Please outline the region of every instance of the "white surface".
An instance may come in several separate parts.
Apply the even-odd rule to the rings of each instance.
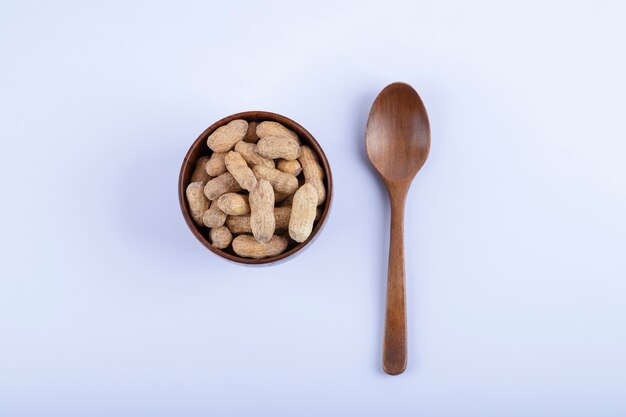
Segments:
[[[626,412],[625,251],[626,153],[626,60],[624,54],[626,9],[623,2],[386,2],[281,3],[243,2],[3,2],[0,6],[0,98],[2,253],[0,288],[0,415],[5,416],[533,416],[623,416]],[[196,136],[218,118],[251,108],[279,112],[299,121],[317,137],[332,164],[335,183],[334,207],[322,236],[300,257],[276,267],[251,269],[223,262],[203,248],[186,228],[177,204],[176,181],[182,158]],[[410,363],[402,377],[385,376],[380,365],[389,208],[383,188],[364,156],[364,127],[372,99],[388,82],[406,80],[421,93],[433,125],[431,155],[409,192],[406,225]]]

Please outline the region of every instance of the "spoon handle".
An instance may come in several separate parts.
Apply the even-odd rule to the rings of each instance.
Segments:
[[[388,186],[391,203],[391,219],[390,246],[388,266],[387,293],[385,327],[383,350],[383,370],[390,375],[396,375],[401,373],[406,369],[407,363],[406,303],[405,288],[404,255],[403,234],[405,201],[408,187],[396,186]]]

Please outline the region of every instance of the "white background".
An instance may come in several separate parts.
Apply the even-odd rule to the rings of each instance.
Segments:
[[[0,5],[1,262],[0,267],[0,416],[623,416],[626,412],[626,220],[626,57],[626,5],[618,1],[464,2],[460,1],[378,2],[44,2],[4,0]],[[314,134],[327,153],[335,179],[334,206],[323,233],[304,254],[278,266],[251,269],[221,261],[197,242],[183,221],[177,202],[177,171],[190,144],[207,126],[225,115],[250,109],[279,112],[299,122]],[[406,234],[410,358],[408,370],[398,378],[385,375],[380,368],[389,211],[384,188],[364,155],[364,129],[370,105],[383,86],[398,79],[412,84],[421,95],[431,118],[432,142],[430,158],[414,182],[407,201]]]

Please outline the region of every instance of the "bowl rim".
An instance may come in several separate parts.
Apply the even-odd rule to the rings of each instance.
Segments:
[[[258,265],[269,264],[284,260],[299,252],[314,240],[323,226],[330,210],[333,191],[332,173],[325,153],[313,135],[298,123],[287,117],[276,113],[264,111],[244,111],[224,117],[214,123],[204,130],[192,144],[184,157],[179,173],[178,184],[179,205],[184,218],[187,225],[196,238],[209,250],[220,257],[239,264],[252,265]],[[276,256],[258,259],[240,257],[212,246],[207,236],[201,232],[200,227],[192,220],[185,193],[186,188],[190,181],[198,157],[205,156],[198,148],[206,145],[207,138],[218,128],[236,119],[243,119],[249,122],[274,121],[280,123],[296,133],[304,144],[311,147],[318,156],[318,160],[325,174],[326,198],[322,206],[322,211],[319,219],[314,226],[310,236],[303,242]],[[198,154],[194,158],[194,152]]]

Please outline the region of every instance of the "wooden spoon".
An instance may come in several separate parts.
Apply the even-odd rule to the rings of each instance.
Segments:
[[[388,190],[391,203],[391,225],[387,288],[386,314],[383,353],[383,368],[386,373],[393,375],[401,374],[407,367],[406,308],[403,235],[404,208],[407,192],[414,177],[426,161],[430,146],[430,128],[426,110],[417,92],[406,83],[393,83],[383,89],[376,99],[370,111],[366,132],[366,148],[369,159],[382,178]]]

